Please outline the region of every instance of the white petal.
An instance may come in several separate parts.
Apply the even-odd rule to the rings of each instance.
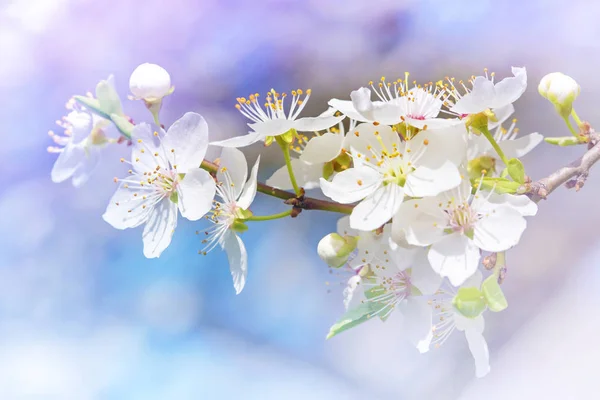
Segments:
[[[370,123],[364,123],[358,125],[351,131],[347,134],[344,145],[352,150],[353,156],[357,156],[360,154],[367,157],[371,157],[371,148],[375,149],[378,153],[382,152],[384,145],[388,152],[392,152],[394,146],[400,149],[401,145],[400,139],[397,133],[392,130],[388,125],[380,125],[376,126]]]
[[[480,258],[480,252],[473,242],[464,236],[456,233],[447,236],[442,240],[432,245],[427,256],[433,269],[439,274],[444,277],[448,277],[453,286],[459,286],[477,270]]]
[[[287,132],[291,129],[295,127],[296,121],[283,118],[277,118],[275,119],[247,124],[254,132],[259,133],[262,137],[271,136],[277,136],[283,134]]]
[[[430,334],[432,329],[432,310],[426,298],[422,296],[417,297],[411,296],[400,304],[399,307],[403,317],[403,328],[409,342],[421,351],[428,348],[432,337]]]
[[[444,128],[436,129],[428,129],[420,133],[408,142],[406,146],[411,149],[410,157],[413,164],[421,166],[434,167],[441,165],[446,161],[450,161],[456,165],[459,165],[465,161],[467,149],[467,131],[463,121]]]
[[[168,163],[168,157],[166,153],[166,149],[160,145],[159,137],[154,135],[150,125],[145,123],[140,123],[133,128],[132,133],[132,153],[131,162],[134,170],[138,173],[142,174],[146,172],[155,172],[156,165],[166,169],[169,168]]]
[[[441,129],[457,125],[464,124],[464,122],[457,118],[450,119],[442,118],[415,119],[412,118],[405,118],[405,122],[409,125],[417,128],[422,129],[427,125],[427,130],[432,129]]]
[[[214,179],[207,171],[198,168],[188,170],[183,180],[179,181],[178,190],[178,206],[182,216],[194,222],[202,217],[212,209],[212,202],[215,196],[216,186]]]
[[[444,191],[452,189],[458,186],[461,182],[461,177],[458,168],[451,162],[447,161],[437,168],[430,168],[423,166],[419,166],[411,173],[407,177],[405,185],[406,194],[411,197],[418,197],[435,196]]]
[[[351,92],[350,96],[354,107],[356,111],[369,120],[373,122],[374,118],[372,113],[373,109],[373,104],[371,101],[371,89],[364,87],[362,87],[359,89]]]
[[[245,285],[247,274],[247,254],[246,249],[241,238],[232,231],[228,231],[223,238],[222,247],[225,251],[228,258],[230,270],[233,280],[234,287],[237,295],[241,292]]]
[[[354,106],[352,101],[336,99],[331,99],[328,104],[332,107],[339,111],[346,116],[351,119],[362,122],[367,122],[368,120],[356,110]]]
[[[350,225],[349,216],[342,216],[337,222],[337,230],[336,228],[337,233],[343,236],[357,236],[359,232],[355,230],[350,227]]]
[[[476,377],[480,378],[486,375],[490,372],[489,357],[489,352],[486,340],[481,333],[476,330],[470,329],[465,330],[465,334],[470,351],[474,359],[476,368]]]
[[[493,252],[504,251],[517,244],[526,227],[526,221],[518,211],[506,205],[502,205],[487,213],[479,220],[475,226],[474,237],[474,243],[483,250]]]
[[[543,141],[543,136],[538,133],[531,133],[531,134],[515,139],[510,140],[506,140],[499,142],[499,145],[504,152],[507,158],[521,158],[535,148],[539,144]]]
[[[239,196],[247,179],[247,170],[248,170],[246,158],[242,152],[236,148],[229,148],[225,147],[222,151],[220,158],[219,170],[217,172],[217,181],[229,187],[226,191],[231,191],[233,194],[231,201],[235,201]],[[224,167],[226,171],[221,171]]]
[[[433,295],[439,288],[442,282],[442,277],[433,270],[428,260],[426,249],[421,249],[413,261],[411,269],[411,283],[424,295]]]
[[[381,184],[383,178],[378,172],[371,168],[365,166],[360,168],[351,168],[336,174],[331,182],[321,178],[320,181],[322,190],[325,195],[335,201],[346,204],[355,202],[361,200],[377,190]]]
[[[473,200],[472,207],[478,211],[476,212],[483,213],[491,212],[500,205],[508,206],[519,212],[523,216],[532,216],[536,215],[538,208],[537,204],[531,200],[528,196],[524,195],[501,194],[495,193],[482,192]]]
[[[71,125],[71,141],[76,144],[81,142],[87,138],[90,134],[92,130],[93,126],[93,120],[92,116],[89,112],[85,111],[80,111],[74,110],[69,113],[65,118],[67,122]]]
[[[211,142],[210,145],[213,145],[223,147],[243,147],[248,146],[257,142],[264,139],[266,135],[262,135],[261,133],[253,132],[245,135],[230,138],[224,140]]]
[[[404,196],[404,192],[403,188],[395,184],[389,184],[378,189],[363,200],[359,204],[355,206],[350,217],[350,224],[352,228],[367,231],[376,229],[380,227],[390,220],[395,215],[403,201]]]
[[[254,165],[253,165],[249,179],[244,186],[241,194],[237,201],[237,205],[242,209],[248,209],[253,201],[255,197],[257,190],[257,177],[260,161],[260,154],[256,160]]]
[[[491,130],[495,128],[503,123],[514,113],[515,109],[513,104],[509,103],[500,108],[496,108],[492,110],[494,112],[497,122],[489,121],[488,128]]]
[[[314,132],[328,129],[333,126],[339,123],[345,117],[342,115],[338,116],[328,116],[310,117],[300,118],[295,121],[293,126],[297,131],[304,132]]]
[[[491,81],[484,77],[478,75],[473,82],[473,87],[472,91],[465,95],[455,103],[455,104],[450,110],[458,114],[473,114],[481,112],[490,107],[491,107],[495,97],[495,92],[494,85]],[[503,104],[495,105],[493,107],[501,107]]]
[[[115,228],[120,229],[132,228],[140,225],[147,220],[153,208],[153,205],[157,198],[152,189],[146,190],[132,189],[125,187],[125,184],[121,184],[110,200],[106,210],[102,217],[107,222]],[[133,175],[129,178],[133,180],[141,180],[143,176]]]
[[[471,287],[480,288],[483,280],[483,276],[482,271],[478,269],[475,273],[468,278],[461,286],[467,288]],[[468,321],[477,321],[477,317],[476,319],[471,319],[467,318]],[[482,326],[481,331],[483,331],[483,327]]]
[[[309,140],[300,157],[301,160],[307,163],[313,164],[318,163],[325,163],[334,159],[340,154],[344,141],[344,134],[328,132],[320,136],[315,136]]]
[[[189,169],[198,168],[203,160],[205,156],[208,146],[208,126],[204,118],[200,115],[196,113],[188,112],[168,129],[167,133],[163,140],[163,145],[166,150],[172,165],[176,165],[179,172],[184,173]]]
[[[144,228],[142,237],[144,245],[144,255],[148,258],[154,258],[159,257],[162,252],[168,247],[177,224],[177,205],[168,199],[164,199],[157,204],[152,210]]]
[[[291,163],[297,183],[297,184],[305,189],[313,189],[319,187],[321,178],[323,174],[323,164],[309,164],[304,162],[299,159],[292,159]],[[289,176],[286,164],[273,173],[273,175],[266,180],[267,185],[284,190],[289,190],[293,189]]]
[[[72,178],[72,182],[74,187],[79,187],[85,183],[90,177],[96,168],[100,160],[100,150],[99,146],[91,146],[86,148],[85,155],[82,161],[78,167],[73,174]]]
[[[393,218],[392,227],[392,237],[396,243],[401,243],[405,239],[409,244],[417,246],[428,246],[442,239],[445,235],[443,230],[446,226],[446,216],[443,208],[439,207],[439,200],[436,198],[425,198],[419,199],[409,200],[403,203],[398,212]]]
[[[515,101],[523,94],[527,86],[527,80],[526,69],[513,67],[512,70],[514,77],[508,77],[499,82],[495,86],[495,98],[493,103],[488,106],[492,108],[498,108]]]
[[[353,275],[348,281],[347,285],[343,291],[344,304],[346,311],[352,306],[356,306],[360,304],[360,299],[365,296],[361,296],[359,295],[358,291],[362,291],[361,283],[361,277],[358,275]]]
[[[82,145],[67,144],[67,145],[59,155],[55,163],[51,172],[51,178],[53,182],[58,183],[63,181],[71,177],[79,166],[83,161],[85,157],[85,151]]]

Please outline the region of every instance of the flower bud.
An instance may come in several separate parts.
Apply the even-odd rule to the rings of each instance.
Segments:
[[[543,77],[538,87],[538,90],[540,94],[554,104],[557,111],[563,118],[567,118],[571,114],[573,102],[580,93],[580,87],[574,79],[559,72],[554,72]]]
[[[159,101],[164,97],[172,92],[171,82],[169,73],[157,64],[144,63],[136,68],[131,75],[129,83],[132,94],[138,99],[142,99],[150,103]]]
[[[350,236],[342,236],[336,233],[330,233],[318,242],[317,251],[321,259],[333,268],[338,268],[344,265],[347,261],[350,254],[355,250],[357,243],[357,238]]]

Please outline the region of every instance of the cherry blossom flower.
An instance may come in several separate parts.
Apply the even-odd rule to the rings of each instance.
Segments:
[[[430,336],[430,345],[439,348],[455,330],[464,332],[471,353],[475,361],[476,373],[476,377],[482,377],[488,374],[490,370],[489,361],[489,352],[486,340],[483,336],[483,331],[485,326],[485,322],[483,316],[483,311],[478,315],[474,317],[467,317],[460,313],[453,303],[456,292],[454,288],[450,287],[446,289],[438,291],[431,301],[432,310],[434,310],[433,323]],[[478,270],[473,276],[463,283],[462,288],[480,288],[482,280],[482,274]]]
[[[273,89],[267,94],[264,108],[261,106],[258,93],[250,95],[248,99],[242,97],[237,99],[236,108],[246,117],[252,121],[248,124],[252,131],[246,135],[231,138],[211,143],[223,147],[244,147],[260,141],[264,141],[267,137],[275,137],[290,131],[294,132],[314,132],[327,129],[336,124],[344,118],[343,116],[327,115],[299,118],[301,112],[305,106],[311,94],[310,88],[305,92],[300,89],[292,92],[291,105],[287,107],[284,100],[288,97],[286,93],[280,94]]]
[[[201,253],[205,254],[218,245],[226,252],[228,259],[236,294],[240,293],[244,287],[247,275],[247,251],[239,234],[247,229],[241,220],[243,220],[247,211],[254,199],[257,191],[257,177],[260,159],[260,155],[253,166],[248,180],[248,169],[246,159],[242,152],[234,148],[224,148],[220,160],[220,167],[217,173],[218,183],[216,189],[219,200],[215,200],[211,213],[207,218],[213,225],[210,229],[205,232],[206,238],[202,242],[205,246]]]
[[[466,92],[463,96],[451,80],[449,79],[451,86],[448,90],[448,95],[445,100],[448,104],[453,103],[450,108],[450,112],[460,115],[478,114],[487,110],[499,109],[515,102],[524,92],[527,86],[527,77],[526,68],[512,67],[512,72],[514,76],[506,78],[497,83],[494,83],[495,74],[488,75],[486,71],[485,76],[478,76],[471,80],[472,87],[468,88],[464,85],[461,86]]]
[[[149,125],[145,124],[137,125],[133,131],[133,144],[130,177],[114,180],[119,183],[119,187],[113,196],[103,216],[104,220],[117,229],[133,228],[145,223],[143,233],[144,255],[149,258],[158,257],[168,247],[177,224],[178,209],[185,218],[194,221],[200,219],[210,210],[215,193],[215,182],[208,172],[199,167],[204,158],[208,145],[208,127],[203,117],[195,113],[187,113],[170,127],[164,136],[157,132],[153,134]]]
[[[554,72],[544,76],[539,83],[538,90],[540,94],[554,104],[557,111],[563,118],[568,118],[572,111],[572,105],[574,101],[580,93],[581,89],[579,85],[574,79],[567,75],[558,72]]]
[[[90,112],[72,99],[65,105],[70,112],[57,123],[65,131],[62,136],[50,131],[49,135],[57,145],[48,147],[49,152],[59,154],[51,173],[52,181],[58,183],[71,178],[73,186],[78,187],[84,184],[89,178],[98,164],[102,150],[110,143],[116,141],[107,137],[106,132],[111,122]]]
[[[488,193],[477,190],[475,194],[471,194],[471,184],[467,178],[456,188],[433,197],[409,200],[404,203],[393,220],[392,237],[406,240],[410,245],[431,246],[427,256],[432,268],[443,277],[448,277],[453,286],[459,286],[476,271],[479,264],[481,250],[495,252],[507,250],[517,244],[526,227],[526,222],[523,216],[535,215],[538,207],[526,196],[516,196],[508,194],[499,195],[492,192]]]
[[[299,158],[292,158],[291,163],[298,185],[307,190],[318,188],[320,184],[320,178],[324,176],[326,164],[329,164],[334,175],[337,170],[347,167],[342,161],[349,163],[351,160],[348,155],[343,154],[344,160],[338,159],[346,149],[345,147],[346,130],[343,123],[339,122],[337,127],[332,127],[326,132],[322,134],[317,134],[310,139],[304,135],[299,135],[297,142],[290,145],[291,149],[300,154]],[[293,188],[286,165],[276,170],[273,174],[266,182],[269,185],[284,190],[291,190]],[[351,119],[349,131],[355,128],[356,123]],[[321,115],[332,115],[335,110],[331,109]]]
[[[437,118],[443,104],[441,98],[444,93],[444,89],[438,85],[430,84],[409,89],[407,81],[398,80],[388,84],[383,77],[377,88],[371,81],[371,89],[364,87],[352,92],[350,101],[335,99],[330,100],[329,105],[348,117],[360,122],[376,122],[386,125],[395,125],[402,122],[420,129],[426,126],[430,128],[438,128],[460,123],[456,120]],[[371,96],[373,91],[379,100],[372,101]]]
[[[446,128],[426,130],[419,133],[411,140],[401,141],[399,135],[388,126],[364,123],[357,126],[355,130],[348,135],[350,150],[354,162],[354,166],[334,176],[331,182],[321,178],[321,188],[324,194],[335,201],[346,204],[359,202],[350,215],[350,223],[353,228],[367,231],[375,229],[383,225],[395,215],[403,201],[405,195],[412,197],[434,196],[459,184],[461,180],[457,166],[463,161],[466,151],[465,136],[466,130],[463,124]]]

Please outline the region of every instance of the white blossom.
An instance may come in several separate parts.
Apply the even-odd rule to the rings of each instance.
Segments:
[[[76,187],[83,185],[89,178],[98,164],[101,152],[106,146],[115,140],[107,138],[106,131],[111,124],[108,120],[90,112],[71,99],[66,106],[70,112],[57,123],[65,131],[62,136],[50,131],[49,134],[57,146],[48,147],[49,152],[59,154],[51,172],[52,182],[61,182],[71,178],[72,184]]]
[[[516,101],[524,92],[527,86],[526,68],[512,67],[512,72],[514,76],[506,78],[497,83],[494,82],[495,74],[488,76],[487,71],[485,76],[478,76],[470,81],[472,87],[468,88],[464,85],[461,87],[467,92],[463,95],[460,94],[460,90],[455,86],[452,80],[449,81],[451,86],[448,90],[447,103],[455,103],[450,107],[450,111],[461,116],[480,113],[490,109],[492,110],[504,107]]]
[[[260,141],[264,141],[267,137],[275,137],[290,131],[303,132],[313,132],[327,129],[341,121],[345,117],[332,115],[323,115],[316,117],[298,117],[309,99],[311,92],[310,88],[305,92],[300,89],[292,91],[292,98],[288,107],[286,103],[287,94],[276,92],[273,88],[267,95],[264,107],[260,104],[259,93],[251,94],[248,99],[243,97],[237,98],[236,108],[252,122],[248,124],[252,131],[245,135],[211,143],[223,147],[244,147]]]
[[[335,99],[330,100],[329,105],[350,118],[360,122],[375,122],[386,125],[394,125],[402,123],[421,129],[426,126],[430,128],[439,128],[459,123],[454,119],[443,119],[438,117],[443,104],[441,98],[444,93],[444,88],[433,84],[410,88],[407,81],[397,80],[392,83],[386,82],[383,77],[377,88],[371,81],[371,89],[364,87],[352,92],[350,101]],[[374,92],[378,100],[372,101],[370,96]]]
[[[335,201],[346,204],[359,202],[350,215],[350,223],[353,228],[363,230],[373,230],[383,225],[395,215],[403,201],[405,195],[412,197],[434,196],[441,192],[457,186],[461,180],[457,165],[463,161],[466,150],[464,125],[457,125],[447,128],[426,130],[419,133],[411,140],[401,141],[399,135],[388,126],[363,123],[348,135],[350,150],[354,163],[353,167],[341,172],[335,176],[331,182],[321,178],[321,188],[324,194]]]
[[[185,218],[194,221],[200,219],[210,210],[215,193],[215,182],[208,172],[199,167],[204,158],[208,145],[208,127],[203,117],[194,113],[187,113],[170,127],[164,136],[157,132],[153,134],[149,125],[145,124],[137,125],[133,131],[133,144],[130,174],[127,178],[114,180],[120,183],[108,206],[103,218],[114,227],[118,229],[134,228],[145,223],[143,233],[144,255],[149,258],[158,257],[168,247],[177,224],[178,209]]]
[[[131,92],[136,99],[142,99],[150,103],[159,101],[164,97],[171,93],[173,89],[171,85],[171,81],[169,73],[159,65],[149,63],[145,63],[138,66],[133,72],[130,77],[129,84]]]
[[[255,197],[257,190],[257,178],[260,156],[257,159],[252,169],[248,180],[248,169],[246,159],[242,152],[234,148],[224,148],[220,160],[220,165],[217,175],[218,184],[216,189],[219,200],[215,200],[211,213],[207,218],[214,225],[205,232],[206,238],[202,242],[205,246],[201,253],[205,254],[218,245],[226,252],[236,294],[240,293],[245,285],[247,274],[247,252],[239,233],[244,231],[247,227],[239,220],[244,218],[244,211],[248,210]]]
[[[297,142],[290,145],[291,149],[300,154],[298,158],[292,158],[291,163],[297,183],[301,187],[307,190],[318,188],[320,184],[320,178],[323,177],[325,165],[330,162],[333,170],[340,165],[336,165],[336,159],[340,154],[346,150],[345,146],[346,140],[346,131],[343,122],[339,122],[337,127],[332,127],[326,132],[322,134],[317,134],[309,139],[306,135],[298,135]],[[284,165],[273,173],[273,175],[265,182],[269,185],[284,190],[293,190],[286,164]],[[331,109],[320,115],[332,115],[335,110]],[[356,126],[355,121],[350,120],[350,131]]]
[[[445,290],[439,290],[433,298],[431,304],[434,314],[430,337],[430,346],[438,348],[448,339],[455,329],[464,332],[471,353],[475,362],[476,372],[476,377],[482,377],[488,374],[490,370],[489,361],[489,352],[486,340],[483,336],[483,332],[485,325],[483,313],[473,318],[467,317],[461,314],[453,304],[453,301],[456,291],[450,287]],[[469,288],[474,287],[478,289],[481,285],[482,279],[481,271],[477,271],[469,280],[465,281],[461,288]]]
[[[516,196],[508,194],[499,195],[492,192],[488,193],[477,190],[475,194],[471,194],[471,185],[468,179],[464,179],[461,185],[454,189],[436,196],[406,201],[393,219],[392,238],[407,241],[410,245],[431,246],[428,253],[428,259],[433,269],[443,277],[448,277],[453,286],[459,286],[475,272],[479,264],[481,250],[493,252],[505,251],[517,244],[526,227],[526,222],[523,216],[535,215],[538,207],[526,196]]]

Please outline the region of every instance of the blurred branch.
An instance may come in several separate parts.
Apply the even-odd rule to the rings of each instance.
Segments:
[[[350,214],[355,206],[351,205],[338,203],[329,201],[306,197],[303,188],[298,195],[294,193],[278,189],[260,182],[257,185],[258,192],[284,200],[286,204],[293,206],[295,212],[291,214],[293,218],[298,215],[302,210],[318,210],[343,213],[344,214]],[[213,174],[217,172],[219,166],[215,163],[204,160],[200,167]]]
[[[546,197],[557,188],[564,184],[569,188],[573,188],[577,191],[583,187],[591,169],[596,162],[600,161],[600,135],[594,131],[589,124],[584,122],[580,127],[583,133],[588,139],[587,143],[588,149],[584,155],[548,176],[535,182],[528,184],[527,192],[534,201],[538,202]]]

